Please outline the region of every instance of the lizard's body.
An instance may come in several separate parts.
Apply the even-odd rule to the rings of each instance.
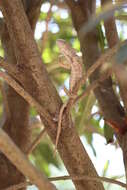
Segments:
[[[71,71],[71,73],[69,83],[69,92],[71,93],[75,85],[78,81],[79,80],[82,78],[83,74],[83,72],[81,60],[79,56],[77,54],[76,50],[74,49],[67,43],[63,40],[57,40],[57,44],[59,48],[62,55],[66,58],[66,62],[64,61],[65,62],[60,62],[60,66],[64,68],[72,70]]]
[[[68,69],[72,70],[71,71],[69,83],[69,92],[65,87],[64,89],[68,96],[70,97],[74,97],[73,96],[77,95],[77,91],[76,94],[73,94],[73,90],[77,82],[81,79],[83,75],[83,71],[82,64],[80,57],[77,54],[76,50],[75,50],[67,43],[63,40],[59,39],[61,40],[57,40],[57,44],[59,48],[61,53],[66,59],[67,60],[62,61],[62,58],[59,64],[62,67]],[[56,149],[58,144],[59,138],[61,131],[61,125],[63,113],[68,103],[67,101],[65,104],[63,104],[60,110],[58,124],[57,134],[56,139],[56,144],[55,149]]]

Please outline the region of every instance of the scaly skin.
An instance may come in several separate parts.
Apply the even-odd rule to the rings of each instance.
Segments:
[[[63,65],[61,61],[60,66],[67,69],[71,68],[69,69],[71,69],[71,74],[69,84],[69,92],[71,93],[73,89],[73,88],[77,82],[78,82],[80,78],[81,79],[83,75],[83,71],[82,64],[80,58],[77,54],[76,50],[74,49],[67,43],[63,40],[59,39],[58,41],[57,39],[57,44],[59,48],[61,53],[66,59],[67,60],[65,64],[63,61]]]
[[[78,81],[82,78],[83,74],[83,70],[82,65],[80,58],[81,57],[78,57],[75,50],[67,43],[63,40],[59,39],[58,41],[57,39],[57,44],[59,48],[61,53],[66,59],[66,60],[61,59],[64,57],[60,57],[59,63],[61,67],[68,69],[72,70],[71,71],[70,79],[69,84],[69,92],[65,87],[64,89],[65,93],[69,96],[72,97],[76,95],[74,94],[73,93],[73,89]],[[59,115],[58,124],[56,140],[55,147],[55,151],[57,148],[57,147],[61,131],[62,123],[62,119],[63,113],[66,107],[68,102],[64,103],[66,104],[63,104],[60,110]],[[77,91],[76,94],[77,96]]]

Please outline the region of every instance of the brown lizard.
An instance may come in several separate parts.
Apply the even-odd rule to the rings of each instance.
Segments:
[[[77,54],[76,50],[71,47],[70,45],[63,40],[62,39],[58,39],[60,40],[57,40],[57,44],[59,48],[61,53],[66,59],[64,62],[61,58],[59,63],[61,67],[68,69],[72,70],[71,71],[69,83],[69,92],[64,86],[64,90],[67,95],[71,98],[75,97],[77,95],[77,91],[76,94],[73,94],[73,90],[78,81],[82,78],[83,74],[83,72],[82,63],[80,58]],[[63,104],[60,110],[58,122],[57,134],[56,139],[55,150],[57,149],[57,145],[58,145],[59,138],[61,131],[61,127],[62,117],[64,110],[66,107],[68,103],[69,102],[67,102]]]
[[[59,48],[62,55],[66,58],[66,62],[64,61],[60,61],[60,66],[64,68],[72,70],[71,71],[71,73],[69,83],[69,92],[72,93],[73,88],[79,79],[81,79],[83,75],[82,62],[80,58],[77,54],[76,50],[74,49],[67,43],[64,40],[60,39],[58,41],[57,39],[57,44]]]

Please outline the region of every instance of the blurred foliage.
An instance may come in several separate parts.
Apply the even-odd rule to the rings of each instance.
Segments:
[[[49,164],[52,164],[58,168],[59,168],[59,165],[60,163],[56,157],[54,157],[53,152],[53,150],[49,144],[45,142],[41,142],[33,152],[34,162],[37,167],[44,172],[46,172],[44,173],[48,176],[50,176]]]

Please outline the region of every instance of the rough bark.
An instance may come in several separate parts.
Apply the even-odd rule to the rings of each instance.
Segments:
[[[16,57],[18,64],[18,68],[22,68],[22,73],[18,74],[24,76],[21,82],[24,87],[50,114],[54,118],[58,113],[62,104],[62,103],[57,93],[48,76],[48,74],[41,60],[41,56],[40,56],[35,42],[33,38],[33,34],[25,14],[20,0],[12,0],[10,3],[10,0],[1,0],[2,9],[7,25],[10,36],[15,52]],[[97,174],[92,163],[89,158],[76,132],[74,127],[69,128],[72,124],[69,119],[67,115],[64,115],[64,118],[62,122],[62,131],[58,148],[60,155],[64,162],[66,167],[71,175],[77,174],[78,175],[83,175],[81,174],[92,176],[97,176]],[[91,182],[87,182],[83,180],[79,182],[74,180],[75,187],[80,190],[89,189],[93,190],[96,189],[103,189],[102,183]],[[41,116],[42,120],[46,127],[47,127],[47,131],[51,138],[53,142],[55,142],[56,134],[56,127],[52,128],[45,119],[42,114]]]
[[[3,121],[1,126],[9,135],[24,152],[30,139],[29,120],[29,107],[22,97],[17,94],[13,89],[6,84],[4,82],[3,89],[3,94],[4,110],[4,114],[2,119]],[[0,164],[0,179],[1,177],[0,184],[0,189],[6,188],[10,186],[10,185],[17,184],[25,180],[25,177],[9,162],[5,156],[1,154],[0,157],[0,162],[5,164],[4,165]],[[2,36],[1,35],[6,60],[11,64],[16,64],[16,60],[14,55],[9,36],[6,26],[4,24],[4,30]]]
[[[14,141],[21,149],[24,153],[27,149],[30,143],[31,136],[31,132],[29,126],[29,106],[27,102],[20,96],[9,86],[5,83],[4,82],[3,89],[3,94],[4,112],[2,120],[1,126]],[[0,189],[6,188],[11,185],[20,183],[21,182],[25,180],[25,178],[10,162],[3,154],[0,154],[0,185]],[[1,20],[0,25],[1,32],[0,33],[1,38],[3,47],[4,49],[4,56],[8,63],[12,65],[12,66],[17,64],[17,61],[15,57],[11,42],[8,31],[6,25],[3,20]],[[34,30],[37,18],[39,14],[39,8],[42,2],[38,0],[38,5],[34,7],[34,11],[33,8],[33,2],[31,5],[31,1],[28,2],[24,1],[24,7],[28,14],[33,31]]]

